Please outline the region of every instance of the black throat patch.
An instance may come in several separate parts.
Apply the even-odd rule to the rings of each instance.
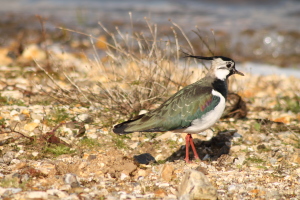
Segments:
[[[212,83],[213,89],[222,94],[222,95],[226,100],[228,91],[227,87],[227,84],[226,80],[223,80],[217,79]]]

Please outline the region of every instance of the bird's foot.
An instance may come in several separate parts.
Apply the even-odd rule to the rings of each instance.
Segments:
[[[186,163],[192,163],[201,161],[202,160],[198,157],[200,156],[194,156],[194,160],[190,160],[188,156],[186,157],[184,158],[186,159],[184,159]]]

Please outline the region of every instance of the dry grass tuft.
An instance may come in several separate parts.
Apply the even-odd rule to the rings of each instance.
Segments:
[[[67,30],[84,35],[89,38],[94,51],[93,58],[86,58],[89,67],[71,70],[65,67],[57,67],[57,73],[61,75],[60,81],[47,71],[37,63],[37,65],[45,74],[48,78],[47,86],[41,89],[50,96],[62,104],[78,104],[86,106],[92,106],[99,111],[97,117],[101,117],[102,121],[105,126],[110,126],[124,118],[131,118],[138,114],[142,110],[146,110],[156,108],[158,104],[163,102],[168,97],[183,87],[196,81],[203,75],[203,71],[191,66],[190,59],[181,60],[183,56],[180,50],[181,48],[188,52],[194,52],[194,48],[188,38],[179,25],[172,22],[173,27],[169,27],[173,34],[167,37],[159,35],[158,27],[149,20],[145,19],[147,29],[139,32],[134,30],[133,26],[129,32],[123,32],[116,27],[114,31],[108,31],[100,22],[99,24],[104,33],[99,38],[72,30]],[[197,33],[197,36],[201,38],[201,34]],[[208,47],[204,42],[202,38],[201,42]]]
[[[198,78],[202,75],[195,74],[192,68],[187,68],[190,64],[181,61],[182,56],[180,50],[182,42],[185,44],[185,51],[194,51],[192,45],[182,29],[176,24],[172,22],[174,26],[170,28],[173,34],[167,38],[158,36],[158,26],[145,19],[148,29],[141,32],[134,32],[133,26],[131,32],[123,32],[117,28],[112,32],[108,30],[100,23],[99,23],[105,34],[97,38],[90,35],[86,35],[90,40],[94,49],[94,59],[88,59],[89,68],[85,72],[87,77],[83,80],[69,70],[59,69],[65,80],[69,86],[64,87],[59,83],[45,70],[37,64],[45,73],[52,82],[49,96],[51,96],[63,104],[79,104],[89,106],[93,106],[99,110],[99,117],[103,117],[104,123],[109,126],[119,121],[122,117],[126,116],[126,118],[135,116],[143,109],[151,109],[155,108],[157,104],[162,102],[165,98],[179,89],[195,81],[194,75]],[[178,42],[178,34],[187,41]],[[99,51],[99,43],[101,43],[101,49],[106,48],[104,51]],[[196,71],[201,73],[203,72],[198,70]]]

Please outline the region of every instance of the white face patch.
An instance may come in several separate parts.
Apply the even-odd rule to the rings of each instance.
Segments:
[[[224,61],[220,58],[213,60],[212,64],[213,70],[214,68],[214,73],[217,78],[221,80],[225,80],[228,75],[229,75],[230,71],[228,67],[227,68],[228,61]],[[232,66],[232,63],[231,64]]]
[[[222,69],[224,68],[220,69],[216,69],[215,71],[215,75],[218,79],[223,80],[225,80],[227,76],[230,72],[227,68],[225,69],[226,68]]]

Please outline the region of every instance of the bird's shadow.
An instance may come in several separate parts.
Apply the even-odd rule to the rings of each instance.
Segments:
[[[198,139],[194,139],[194,143],[198,154],[201,160],[208,160],[213,161],[218,159],[221,155],[225,154],[229,154],[230,151],[231,141],[235,132],[237,131],[230,130],[226,130],[226,131],[217,132],[219,133],[208,141],[203,141]],[[185,157],[185,150],[186,146],[184,145],[179,148],[179,149],[166,159],[166,161],[173,162],[177,160],[183,160]],[[190,159],[193,160],[194,156],[192,151],[190,148],[189,155]]]

